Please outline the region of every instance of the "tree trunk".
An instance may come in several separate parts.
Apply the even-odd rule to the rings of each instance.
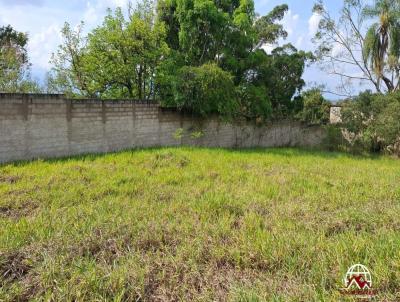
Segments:
[[[386,77],[382,75],[382,79],[385,83],[385,85],[386,85],[389,92],[393,92],[395,89],[395,88],[391,80]]]

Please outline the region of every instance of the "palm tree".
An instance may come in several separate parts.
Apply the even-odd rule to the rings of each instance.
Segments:
[[[363,11],[364,17],[371,18],[379,17],[379,21],[371,25],[367,32],[364,42],[363,54],[366,61],[368,61],[377,77],[378,81],[383,80],[388,90],[393,91],[400,90],[400,0],[375,0],[374,5],[365,7]]]

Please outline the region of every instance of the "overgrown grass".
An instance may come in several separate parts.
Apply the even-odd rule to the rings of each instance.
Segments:
[[[339,293],[344,275],[351,264],[362,263],[371,270],[378,301],[400,301],[400,162],[389,158],[364,158],[335,153],[310,152],[293,149],[244,150],[240,151],[216,149],[166,148],[131,151],[99,156],[91,155],[67,159],[0,165],[0,301],[26,300],[91,301],[350,301]]]

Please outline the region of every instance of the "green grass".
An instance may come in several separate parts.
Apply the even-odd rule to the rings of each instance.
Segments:
[[[0,301],[28,300],[79,301],[351,301],[339,293],[347,267],[361,262],[372,271],[374,289],[378,291],[377,301],[400,301],[400,161],[383,157],[371,158],[355,157],[343,154],[284,149],[226,150],[220,149],[165,148],[133,151],[104,155],[91,155],[66,159],[17,163],[0,166]]]

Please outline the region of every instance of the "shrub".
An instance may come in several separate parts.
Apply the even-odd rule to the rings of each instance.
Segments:
[[[173,103],[178,109],[185,110],[204,116],[214,113],[224,116],[232,116],[237,110],[238,105],[235,94],[235,87],[231,75],[214,64],[205,64],[198,67],[187,66],[180,68],[174,87],[174,94]]]
[[[342,108],[342,127],[351,134],[351,143],[352,149],[358,151],[381,152],[400,155],[400,93],[391,93],[386,95],[380,94],[373,94],[368,91],[361,94],[353,100],[345,102]]]
[[[346,145],[347,145],[346,141],[343,136],[342,131],[342,129],[337,125],[330,124],[330,125],[323,126],[326,132],[326,135],[322,143],[322,148],[329,151],[342,151],[346,150]]]
[[[267,95],[265,87],[261,86],[257,86],[249,84],[241,85],[237,88],[237,93],[240,104],[240,110],[239,114],[243,117],[261,122],[266,120],[271,117],[272,111],[272,107],[271,102]]]
[[[304,122],[311,125],[326,124],[329,122],[330,107],[330,103],[324,97],[319,89],[312,89],[307,91],[302,94],[300,99],[302,100],[303,106],[302,110],[297,114],[297,118]]]

